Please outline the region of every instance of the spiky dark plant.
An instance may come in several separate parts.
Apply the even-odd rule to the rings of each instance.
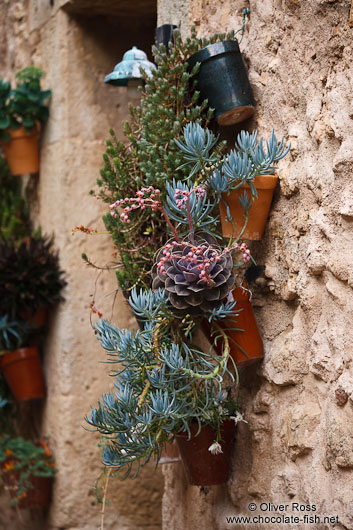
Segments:
[[[33,313],[40,307],[49,307],[62,300],[61,291],[66,284],[63,278],[63,272],[59,266],[58,254],[54,251],[52,238],[44,237],[30,237],[19,244],[12,240],[0,240],[0,315],[8,314],[13,319],[18,319],[25,313]]]

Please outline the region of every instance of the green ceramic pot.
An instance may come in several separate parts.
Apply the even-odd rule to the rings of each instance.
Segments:
[[[209,45],[192,55],[188,60],[188,69],[190,72],[197,63],[201,64],[198,72],[194,77],[197,82],[197,88],[200,92],[202,99],[207,99],[210,107],[215,109],[215,117],[220,125],[231,125],[242,121],[248,118],[254,113],[255,105],[252,89],[248,80],[247,71],[242,58],[237,40],[224,41]]]

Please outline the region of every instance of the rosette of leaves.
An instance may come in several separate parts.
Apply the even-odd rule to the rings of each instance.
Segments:
[[[9,503],[15,505],[26,496],[26,494],[33,486],[31,482],[31,477],[52,477],[56,473],[55,462],[51,452],[44,442],[34,443],[21,437],[13,437],[6,435],[0,439],[0,476],[5,484],[15,484],[15,496]]]
[[[234,287],[235,277],[233,271],[233,260],[229,249],[222,249],[213,236],[206,232],[196,233],[192,239],[189,237],[180,242],[172,241],[159,252],[153,270],[152,289],[165,288],[170,303],[176,309],[194,313],[208,311],[220,306]]]
[[[41,90],[40,80],[43,75],[42,70],[33,66],[29,66],[16,73],[16,88],[12,90],[8,82],[1,81],[0,88],[0,137],[2,140],[9,141],[11,137],[6,129],[11,129],[15,130],[23,126],[27,134],[30,134],[34,126],[38,123],[43,123],[49,118],[49,109],[46,102],[51,94],[51,90]]]
[[[19,318],[24,313],[33,313],[40,307],[49,307],[63,300],[60,292],[66,284],[63,278],[63,272],[60,268],[58,254],[53,249],[53,240],[45,237],[30,237],[20,243],[13,240],[0,240],[0,315],[8,314],[11,319]]]

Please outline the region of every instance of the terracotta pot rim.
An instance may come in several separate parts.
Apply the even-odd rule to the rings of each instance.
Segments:
[[[197,437],[196,434],[198,430],[198,424],[196,423],[192,423],[189,427],[191,432],[191,436],[193,436]],[[232,424],[234,425],[234,430],[236,429],[236,425],[234,421],[234,420],[228,418],[224,420],[221,424],[221,429],[223,425],[224,426]],[[183,431],[175,434],[175,437],[186,438],[188,438],[188,433],[187,431]],[[201,428],[199,434],[200,434],[202,429],[207,427],[213,430],[215,429],[209,424],[205,423],[201,423]]]
[[[253,181],[255,188],[260,189],[267,189],[271,190],[275,188],[277,184],[279,178],[277,173],[273,174],[267,175],[256,175]],[[250,187],[248,184],[244,184],[240,187],[250,189]],[[230,195],[234,192],[238,193],[239,192],[239,188],[236,190],[232,190],[230,191]],[[226,192],[222,195],[229,196]]]
[[[29,347],[24,347],[16,350],[7,352],[7,353],[0,357],[0,367],[4,367],[15,362],[34,357],[38,356],[38,350],[37,346],[27,346]]]
[[[8,141],[10,141],[25,137],[25,138],[29,138],[33,136],[37,136],[38,134],[38,126],[34,125],[31,132],[28,134],[26,133],[24,125],[17,129],[7,129],[7,131],[11,136],[11,140]]]

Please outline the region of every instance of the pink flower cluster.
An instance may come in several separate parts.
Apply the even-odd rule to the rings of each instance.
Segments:
[[[251,251],[248,249],[246,244],[244,243],[241,244],[235,243],[232,248],[232,249],[236,250],[240,250],[243,254],[243,260],[245,263],[250,261],[251,258],[250,257]]]
[[[174,198],[176,199],[176,203],[177,207],[181,209],[185,209],[188,199],[192,193],[196,193],[196,196],[201,198],[204,197],[205,193],[206,193],[205,189],[200,186],[196,186],[189,192],[185,190],[182,190],[177,188],[175,189]]]
[[[120,215],[120,217],[125,223],[130,223],[129,214],[132,210],[140,209],[142,210],[149,206],[153,211],[161,210],[161,203],[159,199],[160,193],[160,189],[154,189],[151,185],[147,188],[143,188],[136,192],[136,198],[127,198],[118,200],[109,206],[111,215],[115,218],[117,218],[116,208],[123,205],[128,205],[124,207],[123,211]]]
[[[212,263],[221,261],[221,257],[220,253],[213,249],[208,245],[202,245],[194,246],[190,245],[190,242],[183,242],[179,243],[175,241],[166,244],[163,250],[163,255],[157,265],[158,269],[162,274],[166,274],[165,263],[171,260],[181,260],[192,265],[194,265],[196,270],[199,271],[199,279],[207,283],[212,283],[213,281],[208,273]],[[188,253],[183,254],[186,248],[190,249]]]

